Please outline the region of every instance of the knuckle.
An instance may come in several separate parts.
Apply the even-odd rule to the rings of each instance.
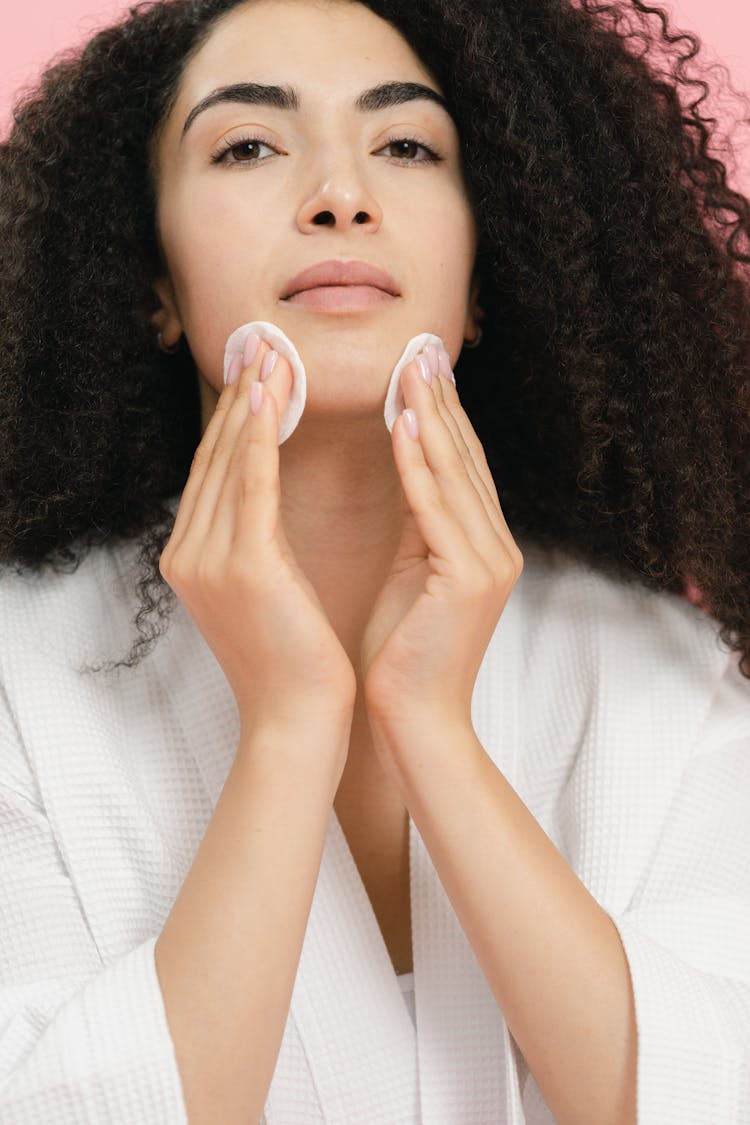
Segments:
[[[475,597],[482,599],[486,597],[494,590],[495,584],[495,577],[491,572],[489,568],[483,565],[477,565],[474,571],[471,580],[471,588]]]
[[[234,409],[235,413],[246,411],[250,385],[253,379],[253,375],[252,371],[253,365],[243,369],[239,379],[235,386],[235,393],[234,400],[231,405]]]
[[[517,556],[519,553],[511,549],[506,549],[500,557],[497,569],[496,580],[503,586],[509,584],[514,584],[520,574],[520,569]]]
[[[163,550],[159,560],[159,570],[161,575],[164,580],[170,583],[171,571],[171,554],[169,550],[169,545]]]
[[[188,575],[183,560],[179,559],[176,554],[168,562],[166,573],[163,571],[165,577],[172,588],[177,592],[186,588]]]
[[[241,501],[245,503],[252,501],[257,494],[258,485],[258,481],[257,477],[250,477],[247,473],[243,473],[240,480],[239,485]]]
[[[269,494],[274,495],[278,498],[280,491],[280,484],[278,480],[270,471],[255,465],[252,472],[244,471],[241,475],[239,485],[242,502],[250,502]]]

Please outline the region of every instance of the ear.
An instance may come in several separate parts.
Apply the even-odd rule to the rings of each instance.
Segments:
[[[473,341],[478,335],[480,323],[484,318],[486,314],[479,302],[480,282],[478,269],[475,267],[472,278],[467,306],[467,313],[464,330],[464,339]]]
[[[161,332],[164,345],[168,347],[176,344],[182,334],[182,325],[171,281],[167,274],[162,274],[153,280],[153,288],[159,302],[160,308],[151,316],[151,323],[154,327],[155,335]]]

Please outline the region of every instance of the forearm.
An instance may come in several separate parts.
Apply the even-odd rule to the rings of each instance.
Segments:
[[[156,944],[156,964],[191,1125],[247,1125],[261,1118],[283,1034],[338,779],[331,744],[338,741],[345,754],[349,729],[318,735],[302,730],[286,734],[254,734],[253,744],[240,747],[192,865]],[[304,741],[307,761],[301,768],[298,755],[285,756],[282,742]]]
[[[636,1120],[636,1024],[629,970],[620,938],[612,921],[581,882],[470,730],[425,724],[399,748],[395,741],[381,738],[388,751],[389,766],[513,1036],[559,1125],[632,1125]]]

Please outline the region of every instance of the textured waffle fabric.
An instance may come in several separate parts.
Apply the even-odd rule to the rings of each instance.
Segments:
[[[399,975],[397,979],[412,1019],[416,1028],[416,1017],[414,991],[414,977],[413,972]]]
[[[178,604],[168,632],[142,664],[113,676],[80,674],[79,665],[124,657],[132,644],[136,594],[135,544],[94,549],[74,573],[16,574],[5,570],[0,577],[0,1125],[188,1125],[180,1077],[155,968],[153,947],[204,834],[237,748],[238,715],[228,683],[204,640]],[[556,552],[519,542],[526,564],[485,653],[472,698],[472,720],[479,740],[619,930],[632,975],[638,1027],[638,1125],[750,1125],[750,685],[718,642],[716,624],[684,600],[617,581]],[[265,1125],[522,1125],[551,1125],[553,1117],[504,1022],[414,823],[409,822],[415,1017],[413,1021],[340,824],[333,808],[289,1013],[264,1115]]]

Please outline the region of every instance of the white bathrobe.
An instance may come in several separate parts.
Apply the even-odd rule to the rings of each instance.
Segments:
[[[154,944],[191,864],[224,783],[238,742],[238,714],[228,682],[201,635],[178,604],[170,629],[142,665],[113,677],[80,675],[79,664],[124,656],[134,638],[134,548],[94,549],[74,574],[1,575],[0,594],[0,1125],[187,1125],[178,1067],[154,964]],[[519,541],[526,564],[485,653],[471,707],[477,737],[619,930],[632,974],[638,1024],[638,1120],[641,1125],[748,1125],[750,1121],[750,683],[739,675],[737,658],[718,645],[716,624],[684,600],[613,580],[556,552],[546,553]],[[332,812],[288,1018],[264,1114],[266,1125],[542,1125],[554,1119],[508,1030],[414,823],[409,823],[416,1029],[338,819]]]

